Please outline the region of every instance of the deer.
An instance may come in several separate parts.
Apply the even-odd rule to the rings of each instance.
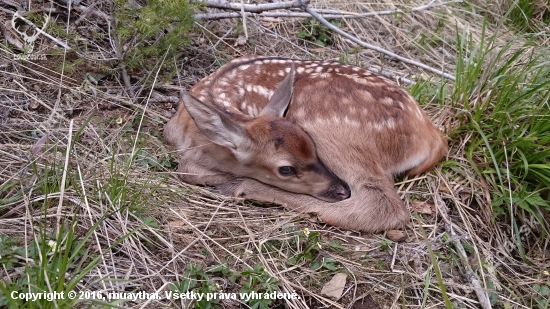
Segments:
[[[410,213],[394,188],[394,177],[400,175],[414,176],[432,170],[447,153],[447,141],[412,96],[405,90],[388,79],[362,68],[334,61],[292,59],[280,57],[245,56],[230,61],[183,94],[176,113],[166,124],[164,130],[165,141],[176,148],[179,156],[178,174],[183,181],[196,185],[211,186],[221,194],[280,205],[295,212],[315,215],[324,223],[342,228],[368,232],[376,232],[404,228],[410,220]]]

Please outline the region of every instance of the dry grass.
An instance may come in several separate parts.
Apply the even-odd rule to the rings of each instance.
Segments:
[[[76,67],[74,54],[65,57],[48,38],[39,36],[33,53],[47,55],[46,61],[15,61],[13,50],[2,46],[0,58],[0,185],[0,234],[18,239],[17,247],[28,248],[44,230],[48,239],[55,239],[55,230],[75,218],[77,239],[92,231],[85,254],[100,257],[99,263],[77,284],[77,289],[106,293],[116,291],[169,291],[169,284],[184,281],[187,264],[197,264],[206,269],[220,264],[239,272],[260,264],[283,292],[297,292],[302,299],[273,302],[272,308],[444,308],[442,285],[455,308],[479,308],[478,300],[466,273],[469,267],[492,297],[498,297],[498,307],[515,308],[535,308],[533,285],[548,282],[548,244],[538,245],[534,235],[525,234],[531,265],[519,259],[506,222],[493,221],[489,185],[476,177],[465,156],[466,136],[450,141],[449,162],[418,178],[403,180],[396,185],[404,202],[415,211],[403,242],[391,242],[383,234],[371,235],[338,229],[286,211],[282,208],[253,205],[248,202],[218,196],[205,189],[186,185],[173,176],[173,150],[164,145],[161,135],[162,125],[174,112],[173,104],[148,101],[145,97],[151,92],[177,96],[177,91],[161,85],[142,91],[143,97],[135,103],[128,97],[118,74],[101,70],[110,66],[115,54],[106,36],[88,34],[92,30],[106,35],[102,21],[86,19],[77,27],[69,23],[67,32],[81,36],[90,48],[82,53],[90,58]],[[359,65],[383,70],[400,77],[430,76],[421,70],[383,57],[369,50],[356,49],[356,45],[337,36],[328,47],[319,47],[298,38],[297,33],[303,30],[302,19],[263,21],[248,19],[247,26],[249,41],[244,45],[235,45],[239,34],[227,32],[238,24],[235,20],[211,21],[196,25],[190,48],[181,48],[180,58],[170,60],[178,69],[177,76],[166,83],[187,88],[217,69],[216,63],[246,54],[275,55],[302,58],[342,59]],[[341,21],[341,28],[370,43],[452,73],[456,64],[456,31],[466,29],[475,41],[480,39],[483,20],[475,3],[459,4],[455,3],[424,11]],[[311,7],[361,12],[422,5],[421,1],[372,2],[319,0],[312,2]],[[305,229],[319,233],[320,246],[315,261],[328,261],[329,267],[313,270],[311,261],[303,260],[288,264],[289,259],[305,250],[308,244],[301,235]],[[430,102],[429,98],[422,104],[434,121],[448,133],[458,126],[456,110]],[[348,274],[344,295],[337,301],[320,295],[321,288],[336,272]],[[15,282],[30,261],[27,256],[18,254],[12,268],[0,267],[0,282]],[[129,308],[188,307],[186,301],[164,299],[151,301],[125,302],[120,305]],[[222,274],[210,272],[208,276],[225,292],[238,292],[246,278],[242,274],[235,284]],[[460,263],[456,241],[466,246],[469,265]],[[224,308],[247,308],[238,301],[226,299],[219,304]],[[438,284],[432,260],[435,256],[443,282]],[[108,11],[108,5],[98,2],[96,9]],[[74,276],[77,268],[70,266],[66,276]],[[71,140],[72,144],[67,163],[64,156]],[[1,11],[2,21],[12,19],[5,11]],[[494,7],[493,16],[502,15],[502,9]],[[487,33],[496,32],[496,26],[488,24]],[[138,85],[144,76],[135,76],[134,82]],[[452,222],[453,236],[445,228]],[[97,84],[84,74],[94,74]],[[57,24],[63,25],[64,15],[60,15]],[[504,31],[503,42],[512,35]],[[435,253],[430,255],[427,242]]]

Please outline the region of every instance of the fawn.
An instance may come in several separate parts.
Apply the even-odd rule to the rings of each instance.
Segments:
[[[165,125],[164,134],[167,142],[177,148],[181,157],[178,170],[182,179],[188,183],[213,186],[223,194],[243,197],[264,202],[276,203],[299,212],[313,213],[328,224],[362,231],[373,232],[404,227],[411,216],[395,191],[393,177],[399,174],[414,175],[431,170],[447,153],[447,142],[410,94],[389,80],[361,68],[332,61],[306,61],[275,57],[254,57],[248,56],[231,61],[184,93],[176,115]]]

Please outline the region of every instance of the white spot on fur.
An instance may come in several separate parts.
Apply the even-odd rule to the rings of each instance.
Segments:
[[[206,98],[207,97],[200,95],[202,96],[199,96],[198,100],[199,98],[199,100],[204,102]]]
[[[281,69],[278,73],[279,76],[284,76],[285,74],[286,73],[282,70]]]
[[[274,91],[271,90],[265,87],[258,85],[256,85],[252,87],[253,91],[267,98],[270,98],[274,92]]]
[[[356,72],[360,71],[361,69],[358,67],[353,67],[352,70]]]
[[[316,68],[315,71],[315,72],[319,73],[323,71],[324,68],[321,66],[320,66]]]
[[[239,70],[245,70],[249,68],[251,66],[249,65],[243,65],[239,67]]]
[[[287,73],[289,73],[291,69],[290,67],[286,68],[283,70]]]
[[[259,110],[257,106],[253,105],[248,105],[246,108],[247,114],[251,116],[256,117],[259,115]]]
[[[313,69],[309,68],[310,69],[306,69],[305,72],[307,74],[311,74],[313,71]]]
[[[241,110],[245,110],[247,109],[247,105],[245,101],[242,101],[240,106]]]
[[[238,71],[234,70],[230,72],[227,76],[228,79],[231,80],[235,78],[237,74],[237,72]]]
[[[391,98],[387,97],[386,97],[382,99],[381,98],[380,102],[386,105],[392,105],[393,101]]]
[[[245,94],[245,89],[241,87],[239,87],[238,90],[238,92],[240,96],[244,96]]]
[[[253,87],[251,87],[253,86],[248,84],[244,87],[246,87],[246,91],[251,92],[252,92]]]
[[[296,72],[301,74],[302,73],[306,70],[305,69],[304,67],[298,67],[296,70]]]
[[[222,104],[226,107],[230,107],[231,105],[232,104],[228,101],[222,101]]]
[[[221,93],[219,96],[220,99],[225,99],[226,98],[226,94],[225,93]]]
[[[400,109],[404,110],[404,105],[401,101],[397,101],[398,105],[399,105]]]
[[[419,107],[418,106],[414,106],[417,108],[415,110],[417,118],[420,120],[424,120],[422,119],[424,118],[422,113]]]
[[[345,116],[344,119],[344,123],[347,125],[354,127],[360,127],[361,125],[362,124],[358,121],[349,119],[348,116]]]

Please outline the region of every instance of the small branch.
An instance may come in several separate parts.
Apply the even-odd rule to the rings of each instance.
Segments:
[[[134,101],[136,97],[135,93],[132,87],[131,81],[126,68],[126,64],[124,62],[124,57],[122,47],[120,44],[116,30],[116,19],[114,13],[108,25],[109,32],[112,36],[112,43],[117,57],[120,62],[119,67],[121,71],[123,81],[126,89],[132,101]]]
[[[321,23],[328,28],[333,31],[345,37],[363,47],[369,49],[376,51],[403,62],[409,64],[422,68],[437,74],[454,81],[455,77],[445,72],[431,67],[427,65],[413,60],[396,54],[381,48],[367,43],[347,33],[336,27],[330,23],[319,14],[310,8],[306,7],[305,10]]]
[[[93,9],[92,8],[96,5],[92,1],[92,5],[88,7],[85,6],[80,4],[80,1],[70,0],[59,0],[66,5],[72,5],[73,9],[81,13],[83,12],[87,15],[89,14],[94,16],[100,18],[104,19],[108,23],[110,19],[109,15],[99,10]]]
[[[406,10],[401,9],[387,10],[382,11],[361,13],[347,12],[337,10],[323,9],[312,9],[326,19],[352,19],[388,15],[396,13],[402,13],[422,11],[453,3],[462,3],[462,0],[454,0],[445,2],[437,3],[431,2],[427,4],[416,7]],[[311,16],[309,13],[288,11],[274,12],[265,12],[265,11],[255,15],[259,17],[268,17],[275,18],[279,17],[298,18],[307,18]],[[199,13],[194,15],[195,19],[208,20],[212,20],[230,18],[237,18],[242,16],[242,13],[232,12],[221,12],[219,13]],[[252,12],[246,12],[245,16],[249,17],[254,15]]]
[[[447,212],[447,208],[441,198],[436,192],[437,189],[433,183],[431,183],[434,194],[434,202],[445,223],[445,229],[448,234],[451,235],[450,239],[457,249],[460,260],[462,265],[465,270],[465,275],[467,280],[471,285],[475,292],[482,309],[491,309],[492,307],[488,296],[485,290],[471,268],[464,248],[460,241],[460,237],[457,237],[453,224]]]
[[[247,12],[257,13],[269,10],[285,9],[296,8],[300,8],[308,5],[311,0],[296,0],[289,2],[268,3],[264,4],[245,4],[229,2],[224,0],[193,0],[192,3],[200,3],[204,4],[209,7],[215,8],[226,9],[237,11],[243,10]]]

